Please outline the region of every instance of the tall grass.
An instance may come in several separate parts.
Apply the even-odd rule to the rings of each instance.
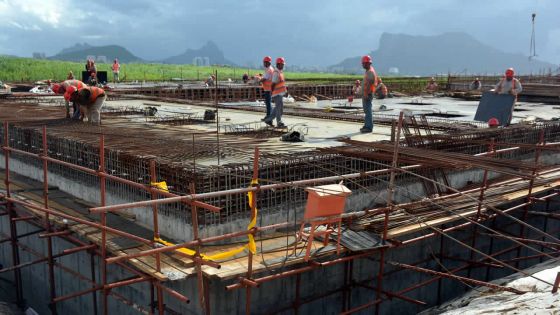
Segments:
[[[161,64],[131,63],[129,64],[121,64],[120,79],[127,81],[160,81],[176,79],[198,81],[203,81],[217,70],[219,80],[230,78],[234,80],[240,80],[244,72],[250,75],[262,73],[264,69],[252,69],[223,66],[205,66]],[[76,77],[80,77],[81,73],[85,68],[85,63],[50,60],[41,60],[26,58],[0,56],[0,80],[7,82],[29,82],[49,79],[58,81],[66,79],[68,71],[72,71]],[[350,82],[360,76],[325,73],[313,73],[289,72],[289,67],[285,73],[287,80],[308,81],[341,81]],[[97,71],[108,71],[108,79],[112,78],[110,64],[97,64]]]

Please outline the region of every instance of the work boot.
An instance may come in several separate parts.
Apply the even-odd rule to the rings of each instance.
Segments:
[[[266,120],[264,121],[267,125],[272,127],[273,125],[272,121],[268,121]]]
[[[371,133],[372,131],[373,130],[365,127],[362,127],[360,130],[361,133]]]
[[[283,123],[281,122],[277,124],[277,128],[286,128],[286,125]]]

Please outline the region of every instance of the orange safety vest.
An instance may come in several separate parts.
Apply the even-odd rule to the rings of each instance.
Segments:
[[[286,92],[287,92],[287,88],[285,84],[285,80],[284,77],[283,72],[279,70],[275,70],[274,72],[278,72],[279,80],[279,82],[275,84],[274,89],[272,92],[272,96],[275,96],[281,93]]]
[[[363,95],[366,96],[369,94],[374,94],[378,84],[378,77],[377,77],[375,69],[371,65],[370,68],[364,73],[364,77],[363,82],[364,88]],[[365,86],[368,81],[368,75],[369,71],[373,73],[374,80],[369,87]]]
[[[87,86],[80,80],[66,80],[60,85],[64,86],[65,90],[70,86],[74,86],[78,90]]]
[[[271,81],[274,71],[274,70],[270,65],[266,70],[265,72],[271,76],[271,78],[270,80],[264,79],[262,83],[262,87],[264,91],[272,91],[272,79]]]
[[[82,89],[87,89],[90,91],[90,95],[89,102],[91,103],[95,102],[97,98],[101,95],[105,94],[105,92],[103,89],[96,87],[92,87],[94,86],[88,87],[87,86]],[[80,90],[82,90],[81,88]]]

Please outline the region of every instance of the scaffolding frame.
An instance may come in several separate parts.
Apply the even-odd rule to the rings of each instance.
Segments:
[[[10,234],[1,241],[11,243],[13,266],[0,270],[0,272],[13,271],[16,284],[16,298],[18,303],[23,302],[21,268],[45,262],[48,267],[51,314],[57,314],[56,303],[91,293],[95,313],[97,314],[97,292],[101,292],[101,314],[108,314],[108,296],[113,296],[117,300],[147,314],[175,312],[164,305],[164,293],[185,303],[190,303],[189,298],[165,285],[155,277],[135,269],[126,263],[132,259],[152,255],[156,261],[156,269],[160,272],[161,254],[183,248],[195,248],[195,256],[183,255],[195,264],[200,307],[206,314],[210,314],[208,280],[202,271],[203,264],[218,269],[221,264],[201,258],[200,249],[202,245],[239,236],[256,235],[260,232],[291,226],[292,222],[284,222],[200,239],[197,220],[199,208],[218,213],[220,209],[201,200],[218,196],[251,193],[253,197],[251,207],[252,215],[256,211],[257,193],[267,190],[286,188],[382,174],[390,174],[389,193],[386,207],[341,215],[341,219],[346,220],[365,214],[377,212],[384,215],[383,239],[387,244],[376,249],[334,258],[323,262],[311,260],[302,266],[256,278],[253,272],[253,255],[250,251],[247,257],[248,269],[246,275],[238,277],[238,282],[227,286],[225,290],[245,289],[246,313],[251,314],[251,292],[263,283],[296,275],[295,299],[290,305],[279,308],[277,312],[290,309],[297,313],[301,306],[332,294],[342,293],[344,301],[340,311],[344,314],[351,314],[375,306],[377,314],[383,302],[395,298],[418,305],[426,305],[426,302],[406,297],[405,293],[438,281],[438,299],[441,294],[441,279],[447,278],[495,289],[521,293],[515,289],[488,283],[488,272],[490,268],[507,266],[507,261],[498,264],[487,261],[500,255],[522,249],[520,244],[495,252],[491,247],[486,257],[474,260],[474,250],[464,265],[445,272],[426,269],[415,266],[420,263],[408,264],[386,261],[384,255],[385,251],[416,243],[430,238],[443,237],[449,232],[474,226],[476,222],[486,222],[517,210],[522,210],[524,219],[531,215],[539,215],[529,211],[532,204],[539,202],[549,203],[551,198],[558,196],[558,191],[536,198],[532,191],[535,176],[539,174],[536,166],[529,183],[529,190],[524,203],[484,216],[479,212],[483,204],[485,190],[489,187],[486,170],[481,186],[477,190],[480,194],[476,219],[446,228],[439,228],[430,233],[403,241],[390,240],[387,236],[387,224],[394,206],[391,194],[394,189],[394,177],[396,173],[420,167],[412,165],[402,169],[398,165],[398,148],[403,119],[402,114],[399,119],[392,165],[386,169],[368,172],[265,185],[255,185],[251,187],[196,194],[194,184],[190,189],[190,195],[178,195],[109,174],[105,169],[105,146],[103,134],[99,141],[99,169],[93,169],[59,160],[48,155],[46,126],[42,128],[43,142],[42,153],[37,154],[9,147],[9,124],[4,122],[4,142],[2,148],[5,160],[5,177],[6,193],[0,196],[0,200],[6,211],[0,214],[9,218]],[[150,206],[153,214],[154,239],[160,236],[158,224],[158,205],[179,202],[190,205],[193,225],[193,240],[171,246],[155,247],[156,242],[107,226],[106,212],[139,207]],[[48,166],[50,162],[99,177],[100,183],[100,206],[90,209],[91,213],[100,213],[99,223],[80,219],[49,208]],[[10,188],[10,158],[12,154],[29,156],[41,160],[43,168],[43,205],[39,206],[15,198]],[[301,274],[321,268],[344,263],[344,286],[309,298],[301,299]],[[431,278],[396,292],[383,290],[384,266],[386,262],[403,269],[429,274]],[[152,200],[107,206],[105,198],[107,181],[113,181],[144,190],[150,194]],[[102,235],[100,245],[85,242],[71,235],[71,231],[64,229],[55,230],[49,220],[53,217],[58,217],[99,229]],[[112,233],[156,248],[122,256],[110,257],[107,250],[107,233]],[[148,281],[157,292],[151,296],[150,309],[145,309],[111,289]],[[92,288],[62,296],[56,296],[54,267],[58,267],[89,283]],[[72,270],[53,259],[86,250],[91,256],[91,280]],[[35,252],[37,260],[21,263],[19,255],[20,250],[33,251],[19,239],[37,233],[47,241],[47,257]],[[379,270],[372,278],[357,282],[352,279],[354,260],[359,259],[371,259],[378,254]],[[354,307],[351,301],[351,290],[356,287],[366,288],[375,292],[374,300]],[[114,264],[135,275],[130,278],[110,283],[107,280],[107,265]],[[485,281],[454,275],[455,272],[482,266],[487,268]],[[539,244],[543,251],[545,247],[558,248],[560,244],[529,239],[525,234],[524,225],[520,225],[519,241]],[[61,238],[77,246],[58,253],[52,253],[52,239],[56,237]],[[16,222],[23,221],[39,226],[39,230],[18,236]],[[31,209],[44,213],[44,220],[39,223],[33,215],[21,215],[16,212],[16,205],[23,206],[20,210]],[[523,146],[496,150],[492,139],[487,155],[491,156],[524,148]],[[540,141],[535,147],[535,166],[539,161],[541,150],[546,147],[544,140],[544,132],[541,132]],[[559,251],[542,254],[515,258],[516,265],[522,260],[538,258],[542,259],[548,255],[557,255]],[[253,180],[258,179],[259,151],[256,147],[253,162]],[[101,280],[95,280],[94,257],[99,257]],[[153,182],[157,181],[154,160],[150,164],[150,177]],[[470,238],[473,245],[481,234],[474,228]],[[442,240],[440,254],[444,252]]]

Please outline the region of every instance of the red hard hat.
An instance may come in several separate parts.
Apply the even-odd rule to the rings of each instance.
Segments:
[[[490,118],[488,121],[488,126],[491,127],[495,127],[499,125],[500,124],[498,119],[494,118]]]
[[[368,55],[366,55],[362,57],[361,62],[364,63],[372,63],[372,58]]]
[[[272,58],[270,56],[266,56],[263,58],[263,62],[271,62],[272,60]]]
[[[59,93],[60,85],[58,84],[54,84],[51,88],[52,91],[57,94]]]
[[[276,59],[276,63],[279,64],[285,64],[285,59],[283,57],[279,57]]]
[[[512,68],[508,68],[505,73],[506,77],[510,77],[514,76],[514,69]]]

